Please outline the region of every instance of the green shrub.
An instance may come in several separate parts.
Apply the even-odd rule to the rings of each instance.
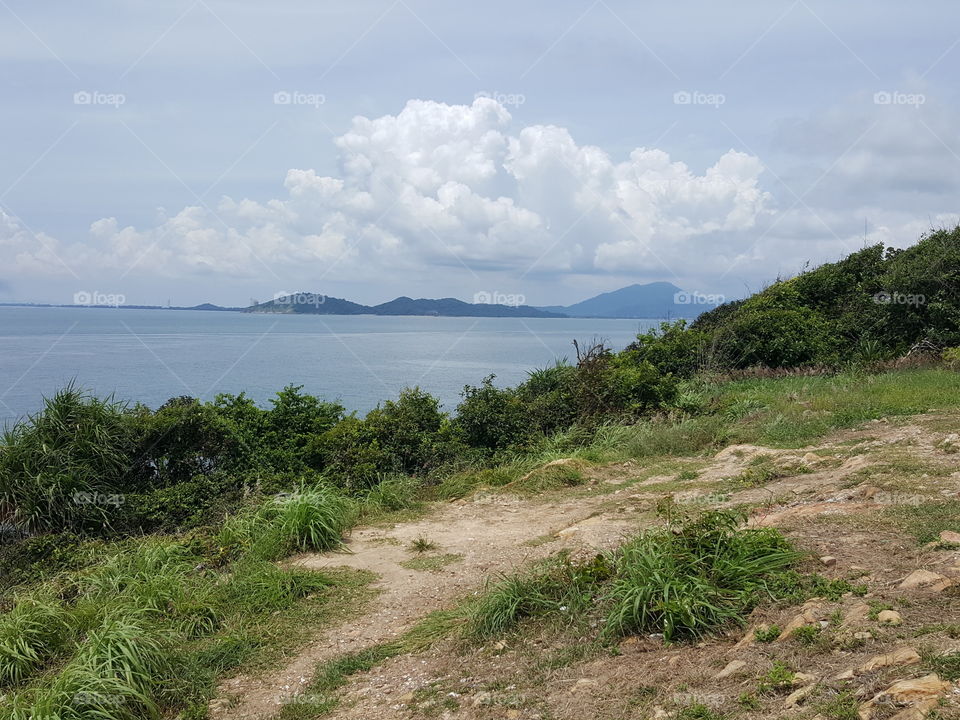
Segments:
[[[257,507],[245,509],[227,519],[217,536],[220,546],[233,555],[248,553],[254,557],[270,560],[278,559],[297,551],[324,551],[341,546],[343,534],[354,524],[357,513],[355,504],[335,489],[322,485],[302,486],[290,493],[279,494]]]
[[[529,440],[531,429],[526,407],[515,389],[499,389],[493,385],[494,375],[484,378],[480,387],[466,386],[462,393],[463,400],[458,406],[454,427],[468,445],[492,451],[505,449],[509,447],[522,445]]]
[[[800,556],[779,533],[771,529],[743,529],[739,527],[740,516],[724,512],[709,512],[676,528],[647,531],[625,545],[618,554],[616,577],[608,596],[612,607],[607,620],[607,633],[620,635],[643,632],[662,632],[666,641],[703,634],[730,623],[742,623],[745,615],[768,593],[771,580],[797,562]]]
[[[125,405],[92,397],[70,386],[45,401],[43,410],[3,431],[0,457],[0,513],[19,527],[31,532],[50,530],[91,530],[109,526],[122,499],[117,494],[123,490],[135,445],[134,431]]]

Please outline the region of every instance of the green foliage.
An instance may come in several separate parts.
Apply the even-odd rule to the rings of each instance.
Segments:
[[[744,617],[770,590],[771,581],[798,561],[800,556],[779,533],[771,529],[741,529],[739,515],[723,512],[711,512],[682,523],[680,527],[647,531],[621,548],[617,560],[617,573],[610,592],[611,609],[607,621],[607,633],[618,635],[645,632],[662,632],[666,641],[702,635],[726,624],[743,622]]]
[[[494,375],[485,378],[479,387],[465,386],[462,395],[463,401],[458,405],[455,426],[457,431],[470,446],[490,450],[500,450],[523,444],[530,436],[531,430],[524,405],[519,394],[515,390],[498,388],[493,385]]]
[[[487,637],[505,632],[525,618],[565,613],[574,618],[589,605],[600,583],[608,579],[612,570],[608,561],[601,555],[583,567],[572,562],[568,554],[562,553],[529,570],[501,576],[490,583],[477,600],[469,606],[467,613],[467,632],[476,637]]]
[[[4,430],[0,455],[0,516],[31,532],[62,529],[85,530],[111,524],[111,512],[121,500],[113,502],[130,468],[129,459],[135,445],[135,438],[125,405],[89,396],[71,385],[45,401],[43,410]]]
[[[772,694],[780,692],[790,687],[794,681],[796,673],[790,667],[781,661],[774,661],[770,669],[759,679],[757,691],[762,694]]]
[[[706,367],[708,361],[707,357],[709,337],[707,333],[700,330],[689,330],[685,319],[672,322],[662,322],[658,328],[654,328],[638,335],[636,340],[624,351],[635,363],[648,362],[662,374],[671,374],[681,378],[690,378]]]
[[[70,628],[65,611],[59,602],[51,597],[26,597],[14,599],[14,609],[0,617],[0,688],[20,683],[49,659],[61,651],[70,635]]]
[[[344,532],[353,524],[357,512],[355,504],[336,489],[321,484],[313,486],[303,485],[294,491],[275,496],[257,507],[246,509],[227,519],[219,532],[218,541],[225,552],[232,555],[247,554],[264,560],[275,560],[297,551],[333,549],[341,545]]]
[[[754,633],[754,637],[758,643],[770,643],[776,640],[782,632],[780,627],[776,625],[773,625],[765,628],[757,628]]]

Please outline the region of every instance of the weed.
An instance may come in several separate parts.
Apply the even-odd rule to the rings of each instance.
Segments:
[[[437,545],[433,542],[422,536],[420,536],[411,542],[409,549],[413,552],[420,553],[428,552],[437,548]]]
[[[754,637],[758,643],[770,643],[776,640],[782,632],[780,627],[776,625],[765,627],[759,627],[754,632]]]
[[[761,694],[770,694],[777,693],[791,686],[795,678],[795,673],[784,663],[780,661],[774,661],[770,669],[759,679],[757,687],[757,692]]]

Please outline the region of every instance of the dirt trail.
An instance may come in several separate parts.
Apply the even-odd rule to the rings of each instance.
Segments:
[[[328,630],[297,654],[283,669],[260,679],[242,676],[225,681],[211,707],[211,717],[244,720],[266,720],[275,716],[283,704],[304,690],[320,662],[395,639],[431,611],[450,606],[454,601],[482,587],[484,579],[563,549],[613,548],[642,525],[641,514],[666,493],[680,501],[719,505],[761,502],[777,496],[769,513],[754,520],[768,525],[797,517],[861,511],[870,503],[850,480],[876,460],[876,453],[895,445],[926,458],[936,455],[956,468],[957,455],[947,457],[935,451],[936,436],[915,426],[880,423],[839,434],[807,449],[785,451],[752,446],[732,446],[717,453],[693,481],[679,484],[675,475],[642,479],[643,467],[634,461],[590,469],[593,481],[610,489],[604,493],[575,492],[549,500],[490,494],[438,506],[426,517],[390,528],[360,528],[353,533],[346,553],[308,554],[292,559],[293,564],[316,569],[344,566],[372,571],[380,577],[375,585],[380,592],[364,613]],[[775,462],[805,466],[794,476],[780,478],[762,488],[745,488],[715,501],[710,486],[736,477],[759,455],[770,456]],[[356,687],[370,678],[356,677],[347,693],[354,701],[335,711],[334,718],[388,717],[387,706],[395,708],[404,683],[398,674],[394,688]],[[420,536],[436,544],[435,553],[460,555],[460,559],[434,572],[409,569],[400,564],[416,556],[408,546]]]
[[[372,571],[380,577],[373,586],[380,591],[366,612],[330,629],[304,649],[279,672],[262,678],[240,676],[223,682],[218,697],[211,705],[211,717],[235,720],[265,720],[272,717],[312,679],[317,663],[395,639],[423,616],[480,587],[485,578],[564,548],[616,546],[623,536],[637,528],[636,505],[628,503],[610,512],[602,512],[616,498],[616,494],[586,497],[553,503],[492,494],[444,505],[424,518],[392,528],[364,528],[354,531],[345,552],[302,555],[292,559],[291,564],[313,569],[347,567]],[[407,548],[420,536],[436,544],[436,552],[463,556],[437,572],[407,569],[400,564],[417,556]],[[555,541],[535,547],[529,542],[545,536],[558,536]]]

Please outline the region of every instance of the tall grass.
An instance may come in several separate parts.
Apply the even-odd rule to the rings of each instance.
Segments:
[[[98,502],[89,502],[90,495],[114,493],[128,469],[134,443],[132,428],[125,415],[125,405],[91,396],[70,385],[46,400],[44,409],[4,430],[0,439],[0,517],[7,517],[17,526],[32,532],[53,530],[94,528],[109,524],[109,508]]]
[[[219,535],[220,545],[237,553],[245,553],[264,560],[274,560],[298,551],[322,551],[341,547],[344,533],[353,525],[357,516],[357,506],[340,492],[326,485],[301,486],[297,491],[276,496],[257,508],[243,511],[225,521]]]
[[[748,529],[739,527],[740,518],[732,513],[709,512],[680,526],[644,532],[620,549],[616,562],[616,574],[608,595],[610,607],[605,628],[606,634],[619,635],[656,631],[662,632],[666,641],[684,637],[697,637],[729,623],[741,623],[746,614],[767,594],[771,594],[771,580],[797,563],[802,555],[793,549],[780,533],[770,528]]]
[[[70,628],[66,611],[58,600],[52,597],[27,597],[16,599],[13,609],[0,617],[0,687],[21,683],[49,659],[64,649],[70,635]]]

